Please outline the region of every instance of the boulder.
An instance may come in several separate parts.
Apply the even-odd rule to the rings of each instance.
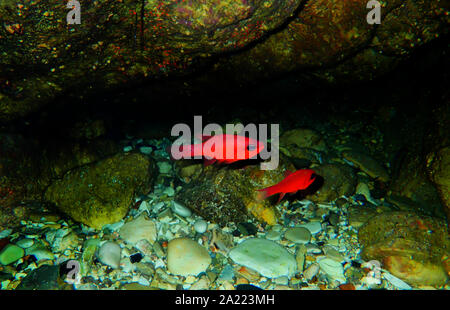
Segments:
[[[366,224],[359,229],[358,236],[359,241],[363,248],[361,255],[364,260],[377,260],[382,263],[384,268],[397,277],[412,285],[427,285],[438,286],[444,284],[448,279],[449,271],[450,243],[446,222],[440,219],[409,212],[397,211],[399,212],[385,212],[372,217]]]
[[[258,163],[242,167],[242,163],[238,163],[224,167],[213,165],[206,167],[200,176],[188,184],[176,195],[175,199],[208,221],[214,222],[222,226],[226,226],[230,222],[238,223],[247,221],[253,218],[263,223],[267,223],[273,225],[277,223],[279,215],[271,203],[271,199],[259,200],[257,189],[261,189],[275,184],[284,179],[284,173],[287,169],[294,171],[294,167],[284,159],[280,161],[279,167],[274,170],[261,170]]]
[[[97,162],[79,167],[69,171],[60,179],[51,184],[45,193],[45,199],[53,203],[59,209],[76,221],[97,229],[101,229],[103,225],[114,223],[122,219],[127,213],[136,195],[148,193],[155,175],[155,166],[152,160],[143,155],[135,153],[127,153],[125,154],[118,154]]]

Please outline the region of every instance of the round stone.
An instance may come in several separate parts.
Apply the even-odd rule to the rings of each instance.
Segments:
[[[205,220],[199,219],[201,220],[197,220],[194,224],[194,228],[196,232],[201,234],[205,232],[206,232],[208,224],[207,223]]]
[[[295,243],[300,243],[304,244],[309,242],[311,239],[311,233],[307,228],[301,227],[295,227],[287,230],[285,234],[285,238]]]
[[[206,271],[211,262],[211,258],[207,250],[196,242],[187,238],[178,238],[170,241],[169,240],[167,252],[167,266],[170,273],[183,276],[193,275],[197,275],[202,272]]]
[[[100,261],[104,264],[109,266],[115,269],[119,268],[121,255],[121,250],[120,246],[116,243],[111,241],[106,241],[100,248],[98,252],[98,257]]]

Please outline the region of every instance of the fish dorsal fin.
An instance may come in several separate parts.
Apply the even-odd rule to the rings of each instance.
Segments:
[[[291,170],[287,170],[284,172],[284,176],[287,177],[293,173],[294,172],[289,171]]]

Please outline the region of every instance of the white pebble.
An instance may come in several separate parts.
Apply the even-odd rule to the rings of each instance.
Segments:
[[[177,214],[183,217],[188,217],[192,214],[191,210],[177,202],[173,201],[173,203],[171,207],[172,211]]]
[[[129,152],[132,151],[133,147],[132,149],[132,146],[127,146],[123,148],[124,153],[125,152]]]
[[[201,234],[205,232],[206,232],[207,228],[208,225],[206,221],[202,219],[198,220],[194,223],[194,228],[196,232]]]
[[[140,147],[140,149],[139,149],[141,153],[148,155],[152,153],[152,148],[150,147],[142,146],[144,147]]]

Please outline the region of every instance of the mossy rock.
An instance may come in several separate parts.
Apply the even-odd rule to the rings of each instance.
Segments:
[[[251,165],[244,167],[237,165],[219,166],[215,165],[206,167],[200,176],[185,186],[183,190],[174,198],[207,220],[217,223],[221,226],[225,226],[231,222],[246,222],[250,219],[255,219],[260,222],[272,225],[276,224],[279,218],[279,214],[271,203],[271,199],[261,200],[257,198],[257,189],[261,189],[279,183],[284,177],[285,170],[296,170],[286,159],[281,158],[279,167],[274,170],[260,170],[259,164]]]
[[[118,154],[97,162],[79,167],[69,171],[59,180],[50,185],[45,194],[45,199],[55,204],[58,208],[76,221],[80,222],[96,229],[101,229],[103,225],[117,222],[126,215],[135,195],[148,193],[155,175],[155,166],[152,160],[143,155],[136,153],[127,153],[125,154]]]
[[[400,212],[387,212],[374,216],[363,226],[359,229],[358,238],[363,248],[361,255],[364,260],[379,260],[388,271],[411,285],[443,285],[448,280],[450,250],[450,241],[445,221],[437,218],[402,211]]]

